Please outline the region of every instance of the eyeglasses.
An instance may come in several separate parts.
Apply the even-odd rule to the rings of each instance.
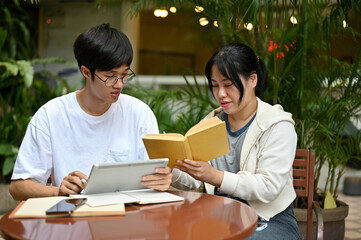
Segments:
[[[104,82],[106,87],[111,87],[115,85],[118,81],[120,79],[123,84],[124,84],[124,79],[125,81],[129,81],[131,80],[136,76],[134,72],[130,69],[129,68],[129,72],[124,76],[119,78],[115,76],[109,77],[104,80],[101,78],[94,72],[94,75],[99,78],[102,82]]]

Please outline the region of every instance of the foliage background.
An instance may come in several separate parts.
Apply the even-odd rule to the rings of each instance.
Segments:
[[[351,161],[359,161],[360,132],[356,129],[350,129],[349,118],[360,118],[361,65],[360,20],[361,0],[336,1],[322,0],[305,1],[227,0],[136,0],[129,14],[138,14],[143,8],[154,7],[166,7],[175,6],[180,9],[193,11],[194,6],[203,6],[205,10],[198,17],[206,17],[211,21],[219,21],[219,35],[223,44],[231,42],[241,42],[253,47],[258,56],[263,59],[269,72],[269,87],[262,99],[272,104],[280,103],[287,111],[292,113],[295,120],[298,137],[298,148],[314,148],[317,158],[315,183],[317,187],[322,168],[328,166],[328,180],[321,190],[321,195],[329,190],[337,199],[337,191],[340,178],[344,172],[344,167]],[[59,86],[54,89],[48,86],[46,79],[55,77],[46,72],[33,74],[33,64],[52,62],[65,62],[60,59],[36,59],[36,40],[30,32],[36,32],[36,23],[32,22],[31,12],[25,11],[18,0],[7,0],[0,3],[0,144],[0,166],[1,170],[0,181],[8,181],[19,146],[30,118],[41,105],[50,99],[63,94],[71,90],[64,80],[59,78]],[[159,122],[160,131],[184,133],[211,110],[217,106],[207,88],[197,84],[192,87],[186,78],[186,87],[169,91],[160,89],[146,89],[136,84],[129,84],[130,88],[125,91],[142,99],[151,106]],[[333,52],[334,43],[342,44],[340,36],[347,36],[353,38],[355,57],[351,62],[342,61],[334,57]],[[120,2],[111,0],[98,0],[96,4],[116,4]],[[252,23],[254,28],[250,32],[243,27],[245,23]],[[291,14],[297,18],[298,24],[292,24],[289,20]],[[343,29],[343,20],[350,25]],[[215,50],[220,46],[214,45]]]
[[[38,59],[36,55],[37,50],[36,39],[37,26],[33,19],[31,12],[16,0],[7,0],[0,3],[0,183],[9,181],[10,177],[20,144],[26,130],[28,123],[39,107],[51,99],[66,93],[71,90],[65,80],[46,71],[34,73],[34,65],[39,64],[44,64],[52,62],[66,63],[64,60],[56,58]],[[57,78],[59,84],[53,89],[46,80],[51,78]]]
[[[132,14],[136,14],[149,7],[169,9],[172,5],[180,9],[193,10],[195,6],[202,6],[205,10],[199,14],[199,18],[206,17],[210,22],[217,21],[219,26],[219,32],[223,43],[238,42],[246,44],[254,48],[257,55],[264,60],[269,74],[269,87],[262,99],[272,104],[281,104],[285,110],[292,113],[296,123],[296,129],[298,136],[298,148],[311,148],[316,150],[315,183],[317,194],[322,199],[328,190],[336,200],[341,177],[344,173],[345,166],[353,161],[360,161],[360,130],[353,128],[350,119],[360,119],[361,69],[360,17],[361,1],[265,1],[259,0],[253,1],[235,0],[229,1],[207,0],[154,0],[150,1],[138,0],[133,4]],[[343,36],[347,36],[353,40],[356,57],[350,61],[343,61],[334,57],[333,50],[337,44],[342,44]],[[317,189],[321,174],[321,170],[327,166],[327,182],[321,189]],[[199,120],[194,114],[182,113],[189,123],[194,124]],[[253,23],[253,31],[247,31],[243,25],[247,23]],[[298,24],[292,24],[289,20],[291,15],[296,17]],[[196,101],[210,101],[208,97]],[[349,25],[343,28],[344,22]]]

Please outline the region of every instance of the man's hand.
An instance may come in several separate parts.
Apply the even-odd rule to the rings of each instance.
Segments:
[[[86,175],[79,171],[76,171],[69,174],[69,175],[64,178],[59,188],[59,196],[63,195],[67,195],[76,194],[80,193],[84,188],[88,179],[88,178]]]
[[[168,166],[164,168],[156,168],[156,172],[155,174],[147,175],[142,177],[142,184],[147,187],[150,188],[161,191],[165,191],[168,190],[172,180],[172,175],[171,170]]]
[[[208,183],[217,187],[220,187],[221,183],[222,183],[224,174],[223,171],[220,171],[211,166],[208,162],[190,160],[185,158],[182,162],[182,160],[177,160],[178,165],[175,165],[175,168],[187,173],[196,179],[204,182]]]

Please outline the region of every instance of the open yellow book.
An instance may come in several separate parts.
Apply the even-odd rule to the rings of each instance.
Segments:
[[[169,158],[168,166],[172,168],[176,164],[176,160],[191,159],[197,161],[209,161],[213,159],[229,153],[229,150],[227,134],[225,123],[217,117],[213,117],[213,118],[202,121],[188,130],[188,132],[184,135],[177,133],[148,134],[143,137],[143,140],[150,159],[161,158]]]
[[[64,199],[71,199],[68,197],[57,196],[56,197],[31,198],[21,202],[12,212],[9,216],[9,218],[35,218],[56,217],[60,217],[65,215],[63,214],[55,215],[47,215],[45,211],[55,204]],[[84,204],[72,212],[70,216],[73,217],[96,216],[104,216],[121,215],[125,215],[125,208],[124,203],[117,203],[119,204],[114,204],[94,207]]]

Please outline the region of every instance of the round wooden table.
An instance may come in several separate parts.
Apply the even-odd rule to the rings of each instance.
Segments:
[[[254,210],[247,205],[235,200],[218,196],[203,193],[179,191],[174,191],[173,193],[182,196],[186,200],[179,202],[144,205],[126,205],[126,216],[88,217],[50,218],[14,219],[8,219],[10,212],[3,216],[0,222],[0,227],[2,235],[5,239],[62,239],[166,239],[193,240],[205,239],[209,240],[214,239],[242,239],[252,234],[256,230],[258,217]]]

